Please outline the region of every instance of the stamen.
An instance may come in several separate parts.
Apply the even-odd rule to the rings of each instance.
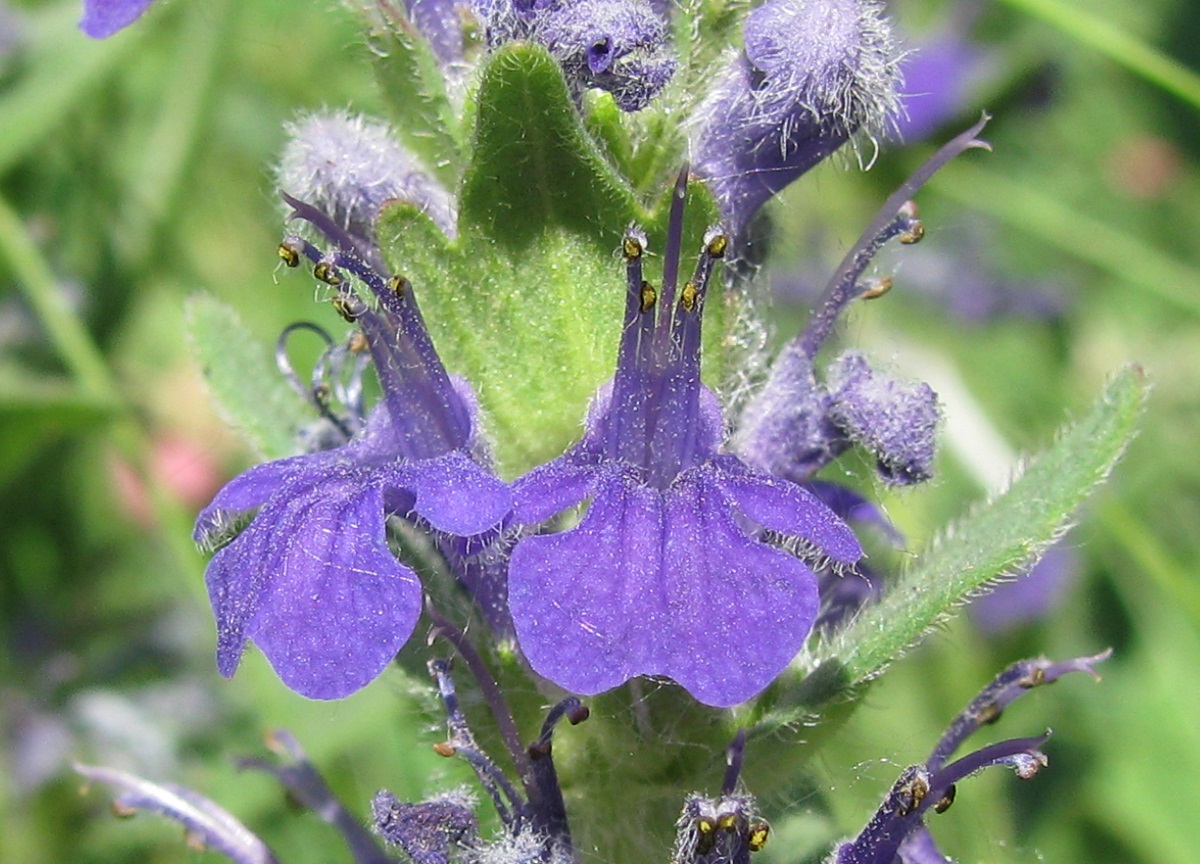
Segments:
[[[764,822],[759,822],[751,825],[747,845],[751,852],[756,852],[764,848],[769,838],[770,826]]]
[[[266,744],[269,749],[284,760],[280,765],[256,758],[238,760],[238,768],[262,771],[271,775],[303,806],[337,829],[346,842],[357,864],[388,864],[389,860],[372,835],[334,794],[293,735],[285,730],[276,730],[267,735]]]
[[[531,773],[530,760],[520,741],[520,736],[511,712],[498,685],[481,657],[463,633],[455,627],[427,602],[426,609],[436,628],[434,635],[447,639],[467,664],[480,689],[497,725],[506,748],[511,756],[528,794],[529,786],[526,779]]]
[[[286,240],[280,243],[278,250],[279,256],[287,267],[291,268],[295,268],[299,266],[301,258],[301,249],[295,244],[290,243]]]
[[[492,761],[478,749],[459,703],[453,681],[449,673],[451,663],[444,659],[435,659],[428,662],[428,668],[436,683],[445,708],[450,739],[441,749],[435,747],[435,751],[444,756],[455,755],[461,756],[470,763],[479,781],[492,799],[498,814],[506,826],[513,827],[515,814],[522,814],[527,806],[504,775]]]
[[[1096,655],[1055,663],[1044,660],[1023,660],[1013,664],[996,676],[954,720],[935,746],[927,763],[931,769],[938,769],[966,738],[982,726],[996,721],[1007,706],[1033,687],[1051,683],[1072,672],[1085,672],[1097,678],[1094,666],[1107,659],[1113,653],[1109,649]]]
[[[361,397],[356,404],[338,398],[351,412],[351,418],[339,417],[330,407],[330,390],[327,373],[329,360],[338,350],[331,336],[322,328],[310,322],[297,322],[284,329],[276,342],[275,353],[276,366],[292,388],[326,420],[330,422],[347,440],[353,436],[355,429],[352,424],[356,427],[361,424]],[[311,383],[306,385],[294,370],[288,352],[288,342],[291,336],[301,330],[315,333],[325,344],[325,348],[314,365]]]
[[[355,252],[342,250],[327,254],[299,236],[289,235],[283,241],[315,264],[314,275],[330,284],[341,285],[341,271],[353,274],[369,288],[382,305],[386,322],[365,308],[355,319],[366,331],[384,391],[413,394],[416,398],[405,405],[404,413],[392,411],[395,433],[416,445],[429,447],[431,430],[437,430],[443,439],[438,446],[454,450],[466,443],[471,425],[466,409],[458,399],[447,399],[453,387],[428,334],[409,283],[401,275],[386,279]]]
[[[797,338],[803,351],[810,359],[814,358],[830,334],[845,307],[858,295],[857,286],[859,278],[883,245],[895,236],[908,243],[919,241],[924,230],[916,216],[916,211],[910,200],[933,175],[955,157],[969,149],[977,148],[990,149],[990,145],[975,138],[991,118],[985,114],[980,121],[942,147],[888,198],[858,241],[845,256],[825,289],[823,300],[815,310],[804,332]]]
[[[324,258],[316,263],[313,272],[314,277],[323,282],[335,287],[342,285],[342,279],[336,268],[333,258]]]
[[[356,322],[365,309],[357,299],[345,293],[340,293],[333,298],[331,302],[336,312],[348,323],[352,324]]]
[[[866,300],[878,299],[888,293],[893,288],[893,279],[889,276],[885,276],[877,279],[867,280],[865,288],[859,296],[859,299]]]
[[[939,814],[946,812],[953,803],[956,797],[956,792],[957,788],[956,784],[951,784],[939,800],[934,804],[933,809]]]
[[[533,786],[537,794],[530,793],[530,810],[534,829],[549,839],[551,844],[569,850],[572,844],[565,803],[552,757],[552,737],[555,728],[564,717],[573,725],[577,725],[587,719],[590,711],[575,697],[568,697],[553,707],[543,723],[538,740],[528,748],[533,774]]]
[[[657,293],[652,284],[647,281],[643,281],[641,285],[641,294],[640,311],[644,313],[653,309],[657,300]]]

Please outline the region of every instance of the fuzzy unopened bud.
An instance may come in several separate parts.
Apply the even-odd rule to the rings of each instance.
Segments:
[[[448,237],[455,234],[456,213],[454,199],[440,184],[426,173],[415,156],[402,146],[386,123],[341,111],[310,114],[287,126],[290,137],[282,158],[277,180],[279,187],[293,196],[314,206],[354,237],[373,244],[375,222],[382,206],[392,201],[403,201],[419,206]]]
[[[624,111],[640,111],[667,84],[675,71],[676,63],[670,49],[668,24],[647,0],[475,0],[474,9],[485,25],[489,45],[493,47],[515,39],[525,39],[545,46],[560,64],[568,84],[577,98],[586,90],[595,88],[609,92]]]
[[[873,134],[895,110],[898,79],[896,49],[880,3],[875,0],[770,0],[749,13],[744,24],[744,49],[735,56],[698,109],[692,131],[692,148],[695,171],[707,178],[718,199],[725,220],[738,235],[767,200],[858,133]]]
[[[936,393],[925,383],[903,383],[875,371],[861,354],[846,352],[830,368],[828,387],[831,397],[829,417],[848,439],[862,446],[876,458],[878,470],[885,482],[896,485],[908,485],[928,480],[932,473],[939,413]]]

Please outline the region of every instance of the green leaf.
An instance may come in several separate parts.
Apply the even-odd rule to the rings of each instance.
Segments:
[[[997,578],[1035,560],[1056,537],[1092,488],[1107,476],[1134,434],[1147,386],[1141,368],[1129,365],[1116,376],[1088,415],[1062,433],[1057,443],[1032,462],[1009,489],[953,526],[894,581],[880,603],[863,612],[843,634],[815,651],[818,665],[832,662],[842,670],[843,681],[852,684],[870,679],[919,641],[926,632],[966,598]]]
[[[465,179],[461,201],[460,229],[484,234],[516,253],[539,241],[546,230],[559,229],[587,238],[604,251],[615,249],[626,226],[643,215],[628,185],[608,162],[583,126],[557,63],[543,47],[525,43],[513,43],[497,51],[485,69],[478,94],[473,159]]]
[[[395,27],[374,32],[370,37],[377,79],[396,130],[405,145],[423,159],[426,167],[449,189],[457,188],[464,159],[464,139],[459,118],[445,89],[445,78],[428,42],[420,35],[408,29],[408,22],[397,22]]]
[[[217,406],[228,423],[240,431],[262,457],[273,460],[298,453],[297,438],[299,430],[315,419],[312,410],[287,384],[268,354],[252,335],[231,308],[209,295],[196,295],[187,300],[185,315],[190,346]]]

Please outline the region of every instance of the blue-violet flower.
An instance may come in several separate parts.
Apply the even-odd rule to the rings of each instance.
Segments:
[[[561,457],[525,475],[514,484],[514,519],[535,526],[591,497],[590,507],[579,526],[561,533],[526,537],[515,546],[509,566],[509,606],[521,649],[535,671],[571,692],[594,695],[639,675],[670,676],[704,704],[729,707],[753,697],[772,681],[800,650],[818,612],[817,579],[799,556],[768,543],[767,533],[800,539],[819,554],[846,565],[862,557],[861,547],[851,530],[813,494],[791,483],[754,470],[732,455],[718,453],[725,432],[717,398],[700,380],[701,318],[713,266],[727,248],[727,236],[715,228],[707,233],[695,274],[676,291],[686,182],[682,175],[671,207],[661,297],[641,276],[646,236],[632,228],[622,242],[627,265],[627,301],[615,377],[595,398],[582,440]]]
[[[194,537],[202,544],[215,545],[225,538],[234,519],[258,509],[248,527],[213,556],[205,577],[218,624],[218,670],[227,677],[235,672],[247,638],[261,648],[285,684],[308,698],[338,699],[362,687],[379,674],[412,633],[422,608],[422,589],[414,572],[399,562],[388,548],[386,522],[391,515],[416,521],[434,531],[463,537],[479,534],[497,525],[510,508],[509,490],[480,463],[473,398],[465,383],[451,379],[435,352],[408,283],[400,277],[385,280],[354,251],[354,241],[324,214],[291,198],[295,212],[337,243],[338,251],[328,256],[300,237],[287,237],[279,251],[290,266],[308,257],[318,277],[340,289],[334,304],[363,330],[384,394],[363,427],[345,446],[259,465],[231,481],[198,517]],[[356,275],[373,293],[381,308],[373,311],[350,292],[343,273]]]
[[[106,38],[132,24],[146,12],[153,0],[83,0],[83,17],[78,25],[87,36],[97,39]]]

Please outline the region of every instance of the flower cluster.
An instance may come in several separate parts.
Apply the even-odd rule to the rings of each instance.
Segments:
[[[532,671],[572,693],[595,695],[638,676],[669,677],[709,706],[735,706],[764,690],[801,650],[822,608],[821,583],[834,595],[823,603],[852,609],[838,583],[863,555],[858,541],[811,475],[852,445],[871,453],[887,483],[914,483],[930,477],[938,406],[929,387],[895,382],[852,351],[834,362],[822,386],[814,373],[815,355],[850,302],[865,292],[860,279],[875,252],[892,237],[915,243],[923,231],[909,199],[930,172],[975,142],[978,126],[951,143],[893,197],[837,274],[807,330],[786,347],[731,432],[718,397],[701,379],[703,314],[733,239],[719,224],[706,230],[692,275],[681,274],[689,173],[681,172],[670,195],[659,285],[642,272],[651,247],[646,232],[632,226],[620,242],[625,264],[624,308],[614,376],[594,396],[581,440],[559,457],[506,485],[492,472],[470,383],[450,377],[438,356],[406,279],[388,272],[373,230],[383,205],[402,200],[427,215],[449,239],[456,235],[455,204],[381,124],[337,112],[297,122],[279,175],[292,213],[328,251],[295,234],[279,250],[289,267],[308,259],[375,364],[384,398],[368,416],[343,425],[348,435],[337,446],[254,468],[224,489],[197,521],[196,540],[220,548],[208,569],[209,592],[218,621],[220,670],[231,675],[247,638],[258,644],[290,687],[315,699],[343,697],[375,677],[413,631],[421,607],[418,579],[386,548],[386,520],[400,519],[429,535],[498,631],[510,630]],[[704,103],[696,115],[701,169],[711,173],[718,155],[741,159],[748,134],[759,148],[779,152],[778,135],[796,136],[801,115],[834,122],[840,144],[891,96],[882,19],[872,2],[830,5],[840,42],[823,45],[821,68],[853,79],[817,82],[792,69],[777,41],[784,33],[812,34],[814,5],[777,0],[747,18],[745,54],[729,67],[744,70],[748,56],[768,71],[750,103],[737,103],[753,125]],[[585,6],[545,2],[479,6],[491,43],[539,34],[570,78],[572,66],[546,22],[558,15],[585,15]],[[796,177],[818,160],[790,137],[778,156]],[[714,175],[711,182],[724,217],[741,227],[748,215]],[[738,163],[723,179],[761,177],[763,165]],[[555,531],[565,515],[586,502],[586,512],[573,528]],[[624,31],[612,30],[616,63],[626,62]],[[643,69],[634,76],[654,92],[658,74]],[[256,510],[247,527],[230,540],[231,527]],[[617,20],[596,13],[592,25]]]
[[[252,642],[289,688],[311,699],[340,699],[366,686],[399,657],[423,621],[466,663],[513,767],[507,773],[485,752],[468,724],[446,659],[428,661],[450,733],[437,752],[465,759],[498,815],[500,837],[483,837],[472,794],[455,790],[413,804],[381,791],[374,800],[375,833],[416,863],[482,862],[564,864],[578,860],[552,748],[556,726],[588,717],[579,697],[624,693],[623,710],[641,743],[656,730],[643,685],[705,722],[678,761],[716,751],[735,731],[719,796],[688,795],[678,821],[673,864],[746,863],[770,833],[740,775],[746,741],[795,724],[876,674],[901,648],[856,675],[816,653],[851,632],[884,591],[852,526],[873,525],[900,543],[884,512],[861,493],[817,476],[850,450],[866,458],[878,483],[908,487],[933,477],[939,408],[934,390],[877,366],[860,350],[829,351],[839,324],[856,302],[884,296],[892,282],[867,273],[885,243],[916,244],[925,232],[912,199],[937,169],[980,142],[984,119],[943,146],[888,198],[834,273],[800,333],[782,335],[774,359],[737,371],[736,325],[755,315],[757,241],[768,235],[773,197],[831,154],[883,133],[898,109],[899,57],[879,0],[778,0],[679,7],[639,0],[381,0],[366,11],[385,76],[419,71],[390,106],[406,129],[344,111],[313,112],[293,122],[276,177],[287,212],[280,266],[308,269],[349,332],[340,340],[313,323],[289,326],[276,349],[281,374],[315,411],[290,455],[252,468],[229,482],[197,517],[193,539],[213,554],[204,577],[216,622],[218,671],[232,677]],[[1025,662],[1004,673],[958,718],[926,762],[906,770],[864,832],[834,849],[833,864],[937,860],[922,820],[952,801],[955,782],[982,767],[1007,763],[1025,777],[1045,764],[1040,737],[994,744],[950,764],[953,749],[1024,690],[1104,658],[1057,663]],[[537,398],[553,400],[558,389],[578,394],[576,439],[548,426],[525,431],[545,438],[539,458],[507,463],[493,376],[510,359],[535,357]],[[168,812],[239,862],[273,862],[272,853],[222,810],[199,796],[96,768],[82,773],[124,788],[129,805]],[[276,738],[285,765],[249,760],[339,829],[357,862],[390,861],[390,852],[348,815],[289,735]],[[552,702],[537,738],[526,747],[498,680],[518,676]],[[85,31],[106,36],[142,14],[146,0],[85,0]],[[289,361],[288,337],[305,328],[326,343],[307,381]],[[489,316],[454,329],[455,305]],[[592,741],[567,754],[585,762],[605,747]],[[695,44],[714,32],[725,41],[716,48]]]

